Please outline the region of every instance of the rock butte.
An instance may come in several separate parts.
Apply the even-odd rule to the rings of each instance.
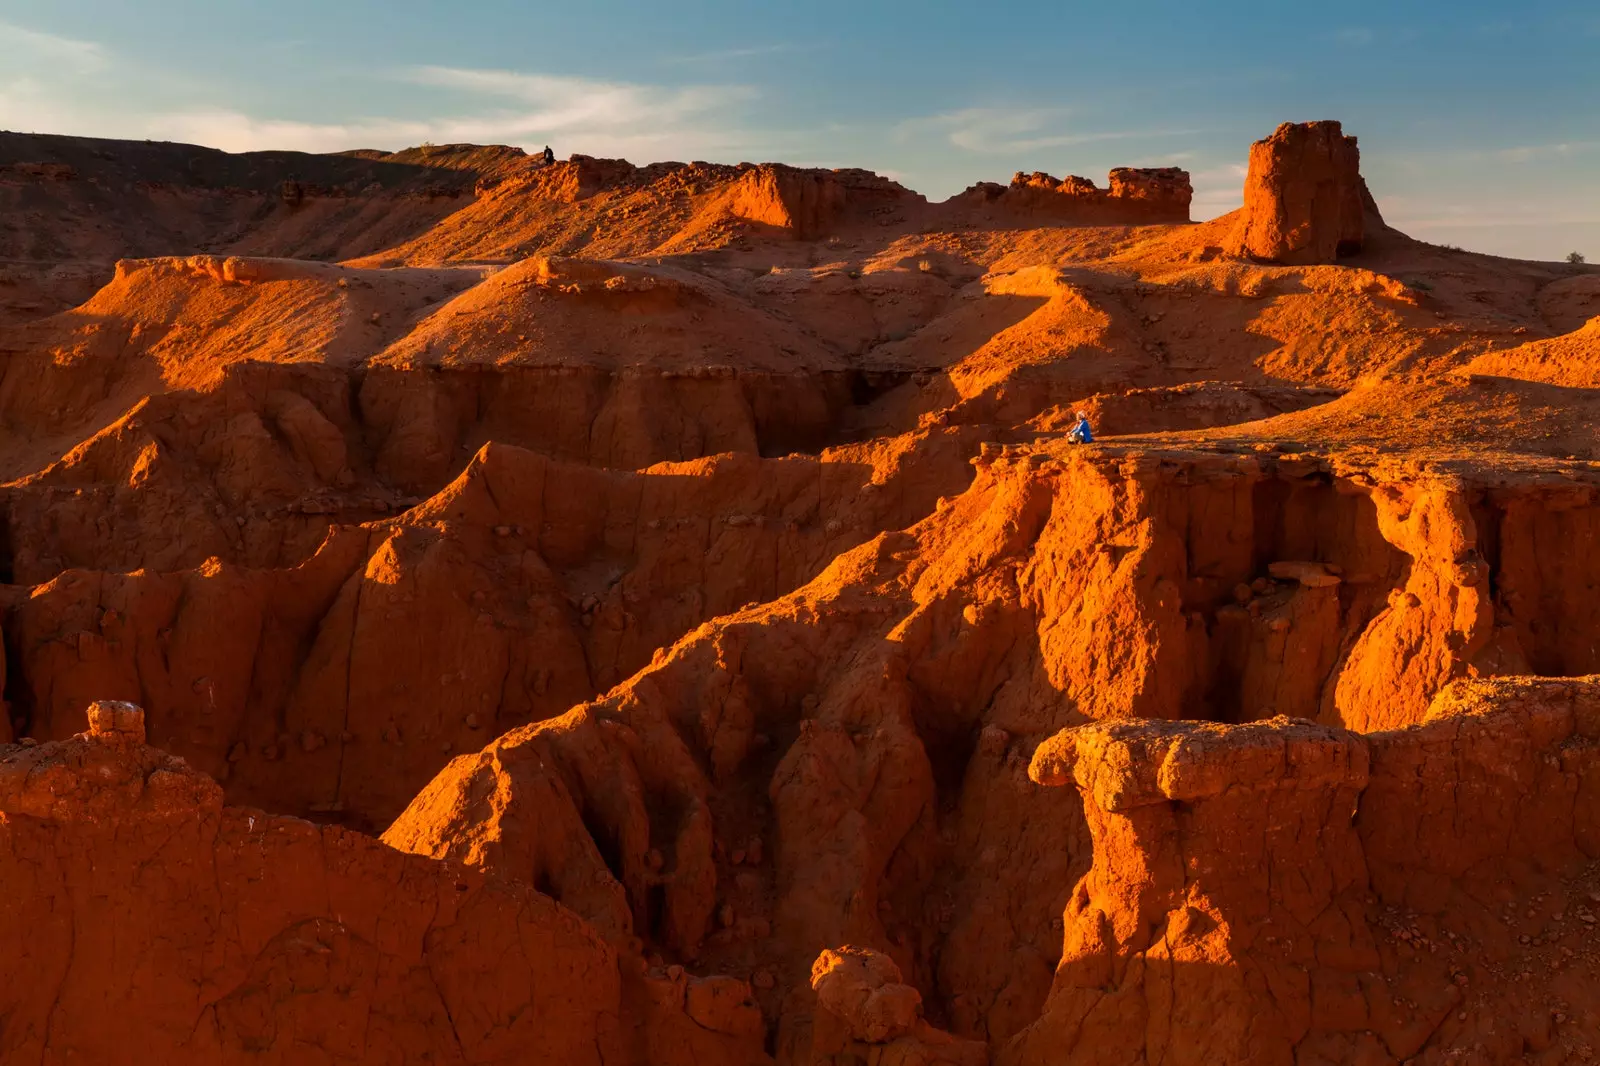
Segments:
[[[1600,1049],[1600,272],[1580,265],[1516,262],[1420,243],[1386,226],[1361,177],[1355,140],[1328,122],[1284,126],[1252,147],[1242,210],[1196,224],[1183,171],[1117,169],[1106,184],[1032,171],[934,203],[867,171],[574,158],[544,167],[514,148],[453,146],[319,156],[0,134],[0,594],[5,712],[0,729],[0,1063],[164,1063],[1219,1064],[1577,1063]],[[1100,443],[1065,441],[1076,410],[1090,412]]]

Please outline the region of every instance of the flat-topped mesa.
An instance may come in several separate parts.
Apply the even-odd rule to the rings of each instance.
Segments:
[[[1366,238],[1368,213],[1381,225],[1377,209],[1360,175],[1357,138],[1345,135],[1338,121],[1281,124],[1269,138],[1252,143],[1242,211],[1228,244],[1229,254],[1256,260],[1289,265],[1322,264],[1361,251]]]
[[[1108,197],[1115,200],[1134,201],[1145,201],[1155,204],[1174,207],[1181,205],[1183,221],[1187,221],[1193,191],[1189,173],[1178,167],[1146,168],[1119,167],[1111,170],[1108,176]]]
[[[1091,179],[1071,174],[1060,180],[1045,172],[1015,173],[1008,187],[986,182],[970,187],[960,198],[971,203],[998,202],[1013,208],[1045,211],[1080,224],[1151,224],[1188,222],[1193,190],[1188,172],[1180,168],[1123,168],[1112,169],[1108,177],[1108,188],[1102,190]]]
[[[575,155],[563,163],[532,167],[521,175],[515,192],[571,203],[607,192],[704,195],[725,194],[728,213],[737,218],[785,229],[802,238],[819,236],[852,209],[867,211],[921,198],[897,183],[867,170],[803,168],[774,163],[728,164],[663,162],[637,167],[625,160]]]

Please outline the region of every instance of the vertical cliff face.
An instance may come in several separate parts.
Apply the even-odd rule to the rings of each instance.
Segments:
[[[746,172],[735,185],[730,207],[736,216],[790,231],[797,238],[813,238],[823,235],[845,206],[846,190],[842,183],[828,172],[799,170],[784,166],[762,165]]]
[[[1037,627],[1042,669],[1053,687],[1088,718],[1200,718],[1240,722],[1286,714],[1370,732],[1419,722],[1434,696],[1453,679],[1528,673],[1583,674],[1600,668],[1600,654],[1589,639],[1595,609],[1583,593],[1600,580],[1584,552],[1537,552],[1537,544],[1589,544],[1600,532],[1594,486],[1547,474],[1461,474],[1348,470],[1309,456],[1197,454],[1080,457],[1004,457],[984,469],[1001,484],[1033,483],[1055,501],[1035,543],[1024,587]]]
[[[1458,683],[1439,695],[1423,725],[1365,736],[1285,718],[1235,727],[1192,723],[1102,723],[1067,731],[1038,747],[1030,772],[1041,785],[1077,785],[1094,843],[1095,863],[1066,906],[1063,956],[1041,1018],[1005,1047],[1001,1063],[1059,1061],[1212,1063],[1386,1063],[1474,1051],[1482,1062],[1510,1062],[1530,1053],[1583,1048],[1600,1006],[1594,991],[1592,860],[1600,856],[1600,807],[1592,783],[1600,764],[1600,683],[1589,679]]]
[[[1118,723],[1082,727],[1049,740],[1035,753],[1030,774],[1043,785],[1078,784],[1094,843],[1095,865],[1075,890],[1064,915],[1064,954],[1041,1019],[1013,1040],[1001,1062],[1033,1064],[1061,1054],[1069,1061],[1289,1063],[1316,1023],[1309,971],[1325,959],[1350,988],[1340,994],[1367,1010],[1357,974],[1379,967],[1365,918],[1365,869],[1351,814],[1368,777],[1368,753],[1361,739],[1326,726],[1276,721],[1231,727],[1185,723]],[[1370,999],[1386,1003],[1390,993],[1377,976]]]
[[[1242,215],[1228,247],[1231,253],[1262,261],[1285,264],[1331,263],[1337,258],[1362,250],[1366,215],[1373,208],[1359,171],[1359,153],[1355,137],[1344,135],[1338,121],[1324,121],[1298,124],[1284,123],[1269,137],[1251,146]]]

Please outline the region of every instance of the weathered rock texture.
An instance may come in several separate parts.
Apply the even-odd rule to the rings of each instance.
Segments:
[[[524,885],[488,885],[473,871],[398,853],[358,834],[224,805],[218,785],[166,752],[145,746],[143,714],[131,704],[96,703],[88,709],[89,731],[62,742],[0,749],[0,877],[7,887],[0,928],[9,947],[0,966],[0,1057],[6,1061],[356,1063],[439,1061],[469,1063],[762,1062],[760,1016],[739,1032],[700,1024],[645,975],[642,962],[620,957],[573,914]]]
[[[1044,172],[1015,173],[1008,188],[986,182],[969,189],[963,197],[969,203],[996,201],[1011,209],[1035,210],[1047,217],[1080,225],[1188,223],[1193,191],[1189,174],[1180,168],[1117,168],[1110,171],[1107,189],[1101,189],[1090,179],[1073,175],[1060,180]]]
[[[816,1009],[810,1024],[810,1048],[791,1049],[790,1060],[829,1066],[868,1061],[924,1066],[988,1066],[988,1049],[982,1042],[957,1040],[922,1020],[922,998],[916,989],[904,983],[899,969],[888,956],[868,950],[848,947],[822,952],[811,969],[811,989],[816,993]]]
[[[1594,681],[1600,642],[1600,367],[1591,344],[1600,291],[1583,267],[1477,257],[1347,225],[1360,177],[1341,133],[1291,128],[1263,146],[1249,212],[1194,225],[1183,171],[1114,170],[1107,188],[1040,175],[933,203],[866,171],[571,158],[548,167],[513,150],[462,146],[316,157],[0,136],[0,944],[0,1061],[491,1062],[942,1064],[1160,1062],[1577,1062],[1600,1045],[1589,941],[1600,868],[1590,866]],[[1085,410],[1099,442],[1063,441]],[[1359,235],[1361,268],[1330,262]]]
[[[662,647],[709,618],[779,596],[813,577],[833,556],[883,526],[903,525],[971,474],[956,448],[935,468],[916,467],[875,485],[860,464],[729,456],[695,465],[624,474],[558,462],[521,449],[489,444],[445,490],[391,522],[335,529],[304,564],[279,571],[208,563],[177,573],[71,571],[13,599],[6,627],[13,640],[13,710],[37,738],[65,738],[80,728],[83,704],[100,697],[134,700],[149,708],[151,737],[226,783],[231,800],[299,814],[338,815],[356,826],[379,831],[456,752],[473,750],[513,725],[548,718],[624,679]],[[54,550],[105,555],[108,544],[76,543],[61,532]],[[60,529],[70,505],[54,502],[48,516]],[[424,628],[402,622],[420,616],[433,620]]]
[[[1344,135],[1339,122],[1324,121],[1300,124],[1284,123],[1268,138],[1252,144],[1244,193],[1245,204],[1228,248],[1234,254],[1272,263],[1293,264],[1331,263],[1336,259],[1362,250],[1367,212],[1376,210],[1361,178],[1356,138]]]
[[[1556,1062],[1589,1040],[1600,1014],[1592,940],[1592,861],[1600,856],[1594,783],[1600,768],[1600,682],[1587,679],[1456,684],[1438,698],[1423,725],[1365,736],[1285,718],[1238,727],[1179,722],[1097,724],[1063,732],[1037,750],[1029,773],[1043,785],[1077,784],[1094,842],[1095,862],[1065,909],[1065,950],[1041,1018],[1011,1042],[998,1061],[1258,1063],[1447,1061],[1466,1052],[1485,1062],[1511,1062],[1534,1052]],[[1532,898],[1533,910],[1503,906],[1511,897]]]

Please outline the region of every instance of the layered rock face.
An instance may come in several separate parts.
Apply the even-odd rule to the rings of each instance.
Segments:
[[[557,462],[523,449],[488,445],[455,482],[386,529],[335,529],[302,565],[277,571],[208,563],[185,572],[113,574],[72,571],[13,602],[13,699],[38,739],[64,739],[81,727],[82,705],[98,696],[136,700],[149,709],[151,737],[226,782],[231,799],[303,815],[341,816],[352,826],[380,830],[449,759],[518,724],[550,717],[623,680],[679,635],[709,618],[788,592],[881,524],[903,524],[971,474],[956,449],[936,469],[915,466],[870,488],[859,465],[727,456],[710,463],[623,474]],[[437,633],[398,623],[406,611],[433,617]],[[50,510],[59,531],[68,505],[56,499]],[[425,694],[429,711],[419,715],[407,701]],[[55,533],[57,550],[72,547],[65,532]]]
[[[0,277],[0,1053],[17,1062],[598,1063],[971,1066],[987,1063],[1571,1064],[1600,1048],[1594,793],[1600,620],[1600,372],[1590,350],[1600,291],[1580,265],[1516,263],[1418,244],[1386,230],[1354,266],[1257,263],[1226,248],[1235,217],[1193,224],[1182,170],[1114,170],[1107,188],[1035,174],[934,204],[865,171],[572,158],[551,166],[470,145],[324,158],[228,157],[134,145],[124,166],[91,145],[0,137],[0,203],[23,207]],[[1292,128],[1264,158],[1285,233],[1323,239],[1320,174],[1350,177],[1338,145]],[[105,282],[81,307],[56,309],[83,267]],[[1095,444],[1064,441],[1080,410],[1093,416]]]
[[[1329,263],[1362,250],[1367,212],[1377,213],[1359,173],[1359,150],[1355,137],[1344,135],[1337,121],[1282,125],[1269,137],[1251,145],[1242,214],[1228,244],[1230,253],[1262,261],[1283,264]]]
[[[1042,1016],[1005,1049],[998,1062],[1340,1063],[1564,1061],[1585,1056],[1600,1016],[1593,942],[1593,860],[1600,856],[1594,783],[1600,768],[1600,682],[1585,680],[1461,683],[1441,694],[1423,725],[1365,736],[1286,719],[1235,727],[1195,723],[1107,723],[1066,731],[1038,748],[1029,772],[1044,785],[1077,784],[1094,841],[1095,861],[1066,908],[1064,953]]]
[[[1188,223],[1193,192],[1189,174],[1180,168],[1116,168],[1109,173],[1108,189],[1101,189],[1090,179],[1073,175],[1060,180],[1044,172],[1016,173],[1008,188],[987,182],[971,188],[963,195],[971,202],[997,201],[1008,208],[1040,211],[1080,225]]]
[[[471,870],[397,853],[355,833],[224,805],[218,785],[177,758],[145,744],[143,712],[130,703],[96,703],[88,709],[89,730],[66,741],[0,749],[0,876],[8,888],[0,928],[9,947],[0,963],[0,1058],[11,1061],[347,1063],[442,1061],[465,1063],[762,1063],[760,1017],[737,1033],[698,1023],[671,980],[648,978],[642,960],[621,958],[574,915],[528,887],[488,884]]]
[[[803,171],[794,168],[765,165],[747,172],[739,181],[732,202],[732,211],[737,216],[790,231],[799,238],[818,237],[825,231],[845,205],[846,189],[831,173]]]

